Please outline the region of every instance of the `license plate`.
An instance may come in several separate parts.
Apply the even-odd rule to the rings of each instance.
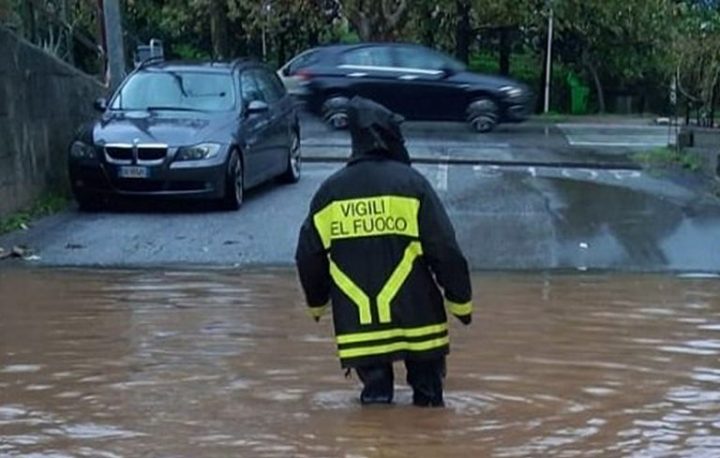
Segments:
[[[147,167],[137,166],[121,166],[118,170],[118,176],[121,178],[149,178],[149,171]]]

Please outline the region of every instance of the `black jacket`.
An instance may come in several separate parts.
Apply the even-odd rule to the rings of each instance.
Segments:
[[[472,311],[470,280],[466,261],[457,244],[453,228],[439,199],[427,180],[410,166],[407,156],[391,157],[387,151],[378,151],[352,157],[348,165],[326,180],[313,198],[309,214],[300,231],[296,259],[300,280],[312,315],[318,319],[331,302],[340,360],[343,368],[399,359],[421,359],[442,356],[449,352],[448,327],[445,308],[468,323]]]

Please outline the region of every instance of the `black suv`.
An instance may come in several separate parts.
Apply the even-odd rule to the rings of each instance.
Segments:
[[[244,190],[277,176],[290,183],[300,179],[300,138],[299,123],[294,104],[276,75],[261,64],[246,59],[227,63],[148,62],[142,65],[126,78],[108,103],[101,98],[94,105],[103,113],[100,119],[81,128],[69,150],[69,172],[72,189],[81,209],[97,209],[107,195],[188,197],[218,199],[227,209],[238,209],[242,203]]]
[[[500,122],[517,122],[525,120],[532,111],[533,97],[529,89],[523,84],[508,78],[472,73],[462,64],[443,54],[422,46],[410,44],[378,43],[374,44],[336,45],[311,49],[294,58],[280,70],[281,78],[301,87],[296,93],[302,94],[310,110],[322,116],[332,127],[345,128],[347,121],[345,106],[350,96],[360,95],[374,100],[412,120],[467,121],[478,132],[489,132]]]

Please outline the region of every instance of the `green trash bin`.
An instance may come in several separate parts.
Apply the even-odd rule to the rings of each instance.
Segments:
[[[571,99],[571,114],[587,114],[588,110],[588,101],[590,92],[590,88],[584,85],[580,79],[574,74],[570,73],[567,78],[568,83],[570,87]]]

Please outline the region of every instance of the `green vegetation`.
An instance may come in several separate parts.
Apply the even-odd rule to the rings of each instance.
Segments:
[[[24,228],[37,218],[53,214],[66,208],[69,202],[68,198],[64,196],[56,194],[46,194],[37,199],[33,204],[26,209],[11,214],[4,218],[0,218],[0,234],[4,234],[13,231]]]
[[[296,0],[121,0],[128,55],[136,45],[157,37],[163,41],[169,58],[197,59],[254,56],[279,66],[302,50],[326,43],[366,41],[412,41],[451,53],[477,71],[505,74],[525,82],[540,95],[543,84],[549,17],[554,17],[551,109],[568,113],[573,103],[568,77],[572,75],[583,100],[582,112],[624,112],[630,107],[634,112],[677,113],[670,96],[671,82],[676,81],[678,107],[688,115],[697,116],[698,122],[711,123],[714,117],[714,104],[720,93],[720,0]],[[98,2],[85,0],[0,0],[0,22],[10,25],[31,40],[82,67],[102,74],[97,62],[97,44],[102,43]],[[74,46],[61,37],[69,32],[75,35]]]
[[[695,172],[701,171],[703,162],[702,158],[697,154],[673,148],[659,148],[654,150],[634,154],[633,159],[644,167],[653,170],[659,170],[671,168],[679,168]]]

